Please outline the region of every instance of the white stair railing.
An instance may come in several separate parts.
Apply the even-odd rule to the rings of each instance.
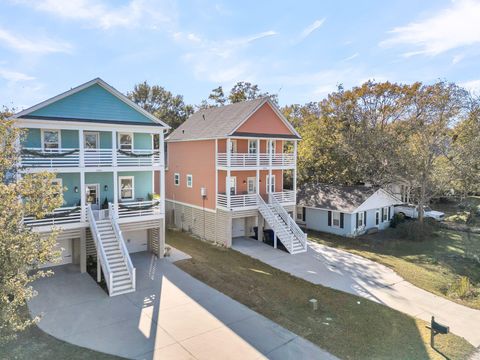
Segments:
[[[269,203],[273,205],[276,211],[281,218],[288,227],[296,239],[301,243],[304,250],[308,249],[307,248],[307,234],[303,232],[293,219],[290,216],[283,206],[281,205],[273,194],[269,194]]]
[[[116,220],[116,212],[114,211],[114,207],[112,203],[109,203],[109,216],[115,235],[117,239],[120,244],[120,248],[123,257],[126,261],[127,267],[131,278],[133,291],[136,287],[136,269],[133,265],[127,248],[124,240],[122,232]]]
[[[293,234],[289,233],[286,228],[285,224],[280,223],[276,215],[265,202],[259,194],[258,198],[259,210],[261,214],[262,214],[269,224],[274,232],[274,236],[278,237],[282,242],[282,243],[287,249],[291,254],[293,251]]]
[[[101,241],[100,234],[97,228],[95,217],[90,204],[87,207],[87,215],[88,221],[90,225],[92,236],[93,237],[97,252],[97,261],[100,261],[100,263],[109,292],[109,296],[111,294],[113,282],[113,275],[108,263],[108,260],[104,250],[103,245]]]

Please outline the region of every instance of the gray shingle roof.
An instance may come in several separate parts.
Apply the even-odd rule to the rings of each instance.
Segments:
[[[346,212],[352,212],[356,209],[379,189],[375,187],[357,186],[340,186],[321,184],[307,184],[298,189],[297,195],[297,201],[299,206],[316,207],[326,209],[336,210]]]
[[[245,121],[250,115],[264,103],[268,101],[266,97],[253,100],[236,103],[220,107],[216,107],[199,110],[193,114],[182,124],[168,136],[167,140],[172,141],[184,140],[201,139],[221,138],[226,137]]]

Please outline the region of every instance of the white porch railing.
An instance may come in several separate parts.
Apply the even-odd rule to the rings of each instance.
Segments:
[[[128,154],[120,152],[117,153],[117,166],[156,166],[161,164],[161,156],[159,152],[151,149],[134,149]]]
[[[271,194],[275,200],[279,202],[280,203],[295,203],[296,201],[295,196],[295,192],[292,190],[284,190],[281,192],[275,192]]]
[[[159,215],[163,213],[161,201],[155,200],[153,201],[129,202],[124,203],[112,204],[112,207],[118,218],[136,217],[143,216]]]
[[[273,166],[280,166],[295,167],[295,157],[293,153],[288,153],[272,154],[271,156],[267,153],[254,154],[246,153],[230,153],[230,167],[233,168],[260,167],[258,166],[264,167],[272,165]],[[217,165],[219,166],[228,167],[228,153],[218,153],[217,156]]]
[[[21,156],[21,165],[25,167],[57,168],[62,167],[74,167],[79,166],[80,161],[79,150],[74,148],[69,148],[49,149],[45,150],[41,148],[33,148],[29,147],[23,149]]]
[[[110,167],[113,163],[113,158],[112,149],[84,149],[84,163],[86,167],[101,167],[106,166]]]
[[[77,206],[75,207],[63,207],[55,209],[54,212],[41,219],[38,219],[32,216],[28,216],[24,218],[24,224],[30,226],[45,226],[62,225],[72,223],[77,223],[81,221],[82,215],[81,208]]]

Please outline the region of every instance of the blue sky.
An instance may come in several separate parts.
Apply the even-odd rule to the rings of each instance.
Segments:
[[[196,104],[208,96],[210,90],[220,85],[228,90],[236,81],[250,81],[258,84],[262,90],[279,94],[280,105],[320,100],[340,83],[349,88],[370,79],[409,82],[417,81],[432,82],[438,79],[454,81],[476,91],[480,88],[480,74],[477,69],[480,58],[480,1],[466,0],[444,1],[439,0],[365,1],[254,1],[96,0],[1,0],[0,5],[0,105],[26,107],[99,76],[122,92],[132,89],[134,84],[146,80],[152,84],[158,84],[175,93],[184,95],[186,102]]]

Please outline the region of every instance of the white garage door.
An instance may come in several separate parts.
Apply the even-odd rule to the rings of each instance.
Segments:
[[[59,240],[55,247],[55,251],[61,251],[61,256],[60,254],[59,262],[49,262],[44,264],[39,267],[41,268],[55,266],[67,264],[72,263],[72,239],[67,239],[63,240]]]
[[[232,219],[232,237],[241,237],[245,236],[245,218],[236,218]]]
[[[148,240],[147,230],[137,230],[135,231],[129,231],[123,233],[123,237],[127,247],[127,250],[131,253],[139,252],[143,251],[147,251],[147,246]]]

